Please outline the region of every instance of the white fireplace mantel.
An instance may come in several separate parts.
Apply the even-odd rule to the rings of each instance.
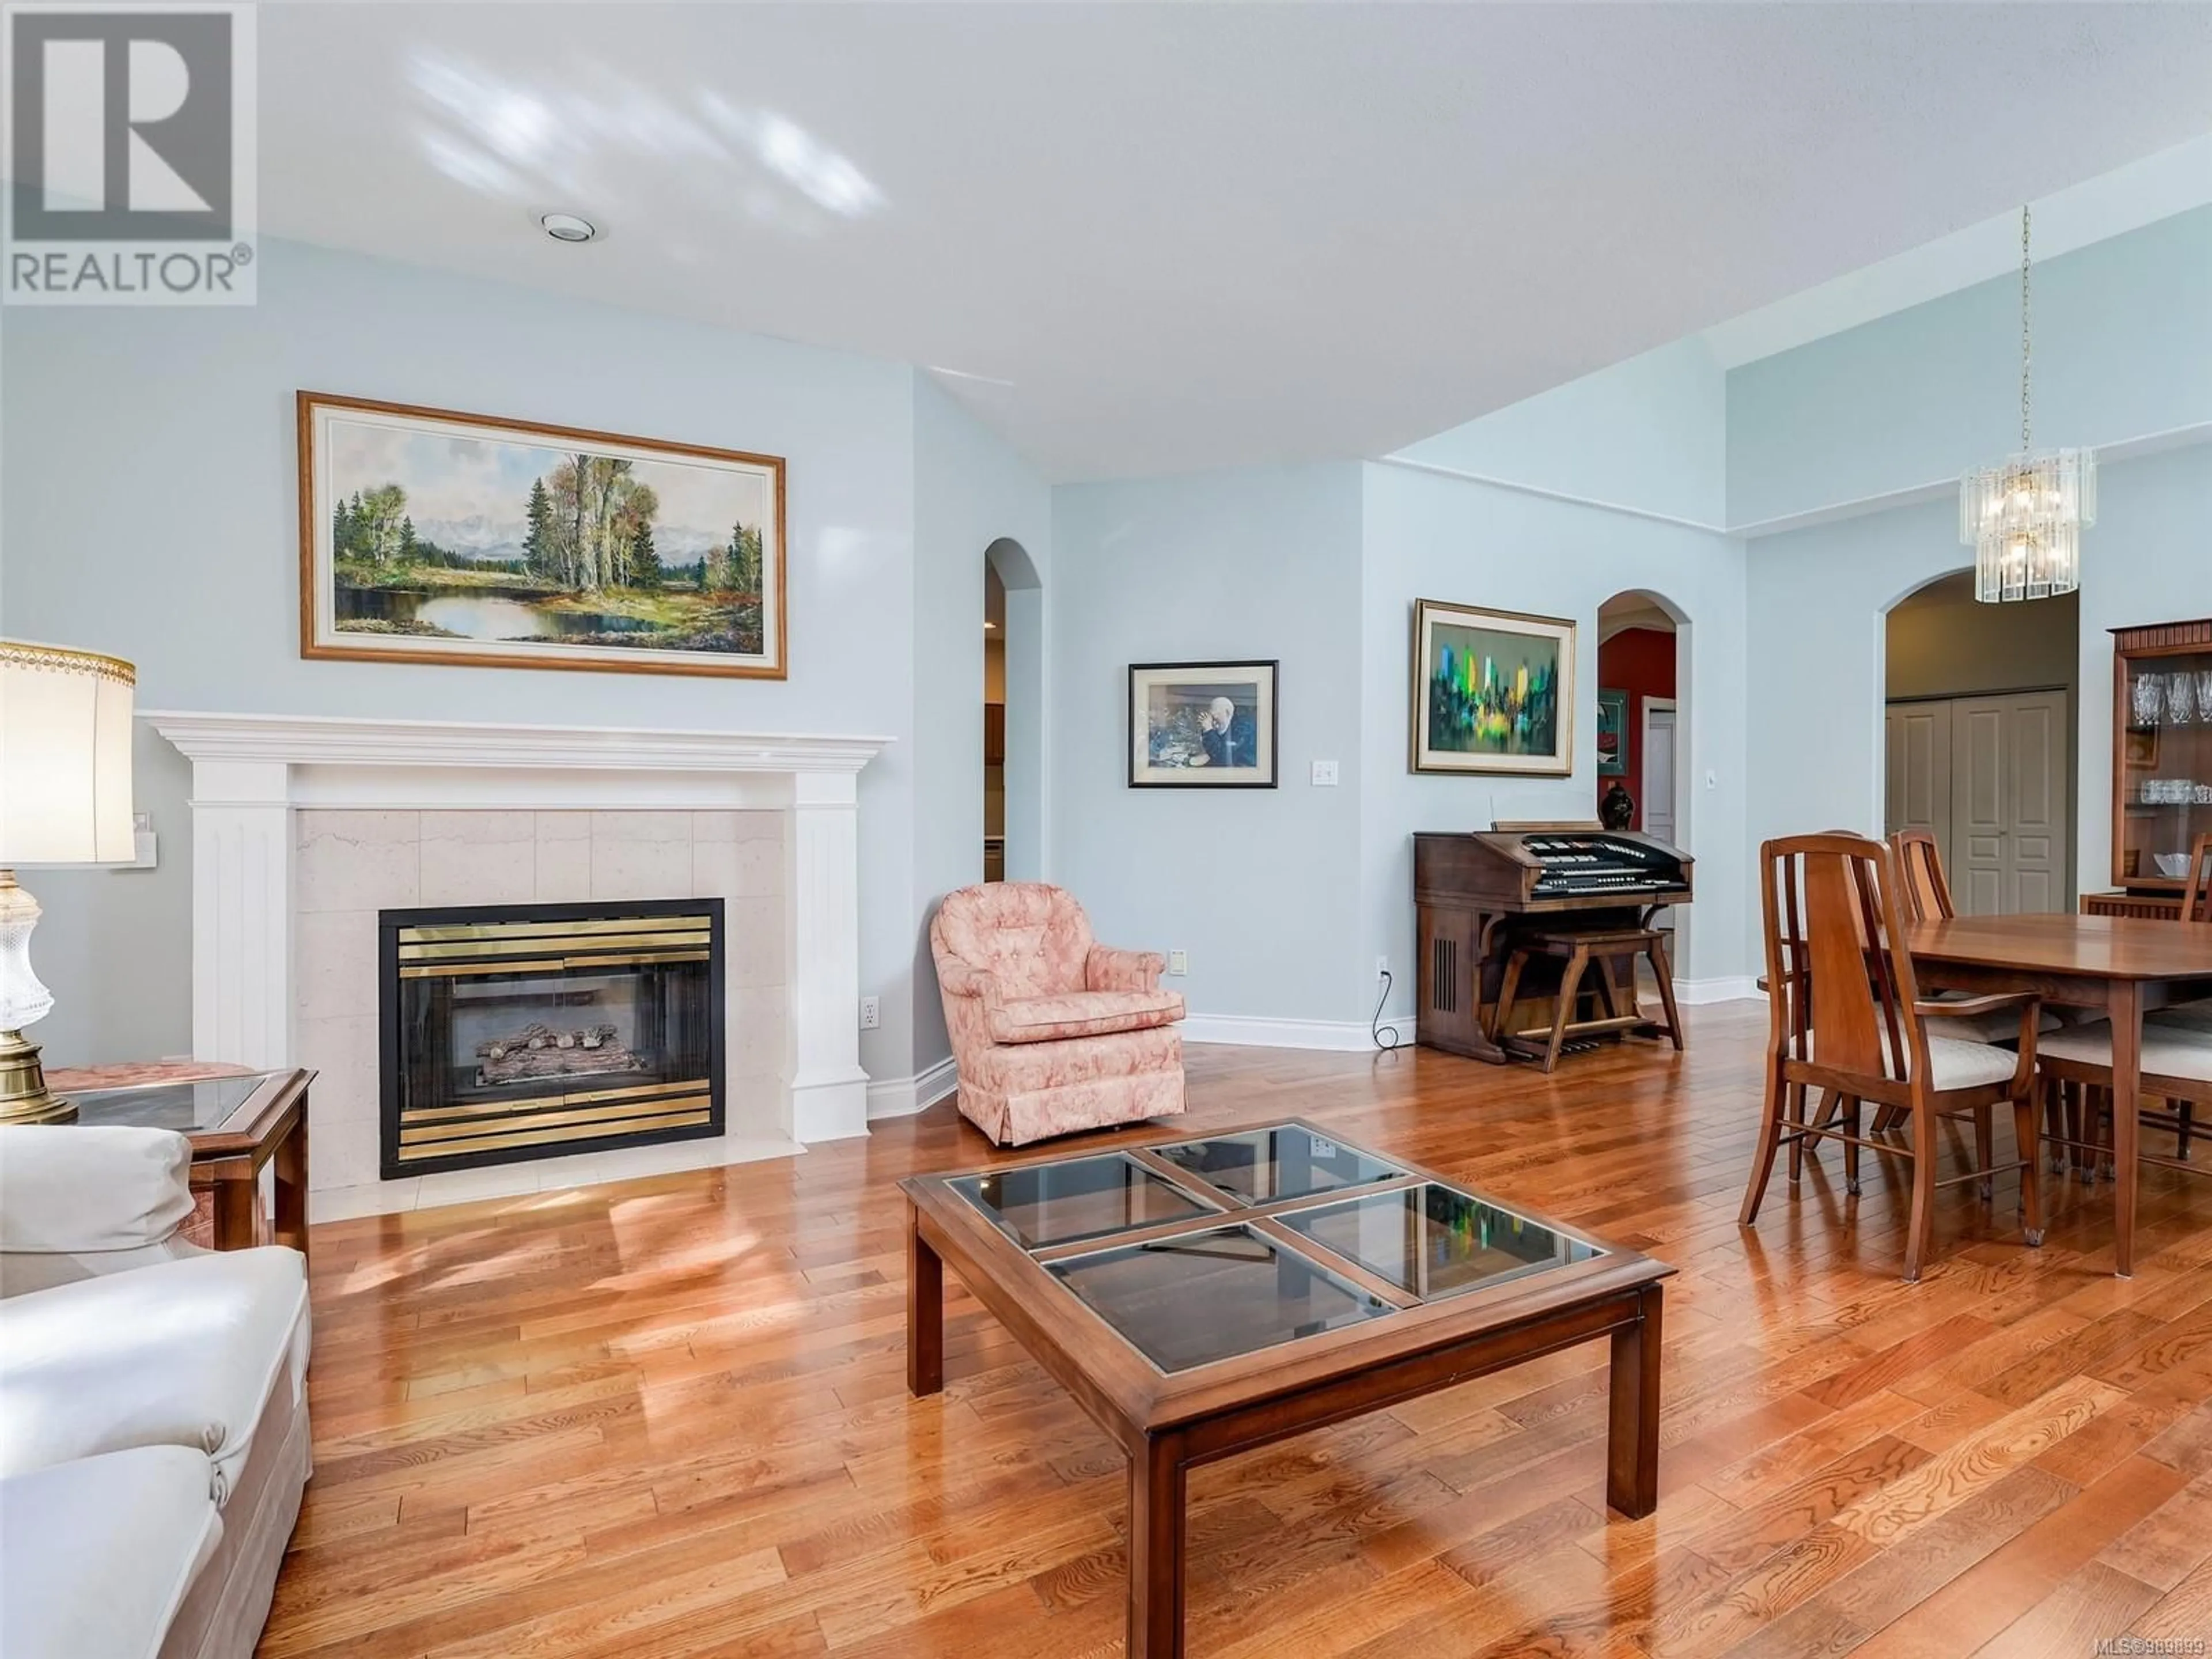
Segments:
[[[408,720],[358,718],[148,711],[141,716],[194,763],[221,762],[386,768],[443,767],[761,774],[854,774],[892,740],[887,738],[669,731],[603,727]]]
[[[669,810],[739,808],[781,810],[789,815],[786,905],[790,997],[789,1089],[792,1135],[803,1142],[866,1133],[866,1075],[859,1064],[857,775],[890,738],[160,711],[141,716],[193,763],[193,1039],[195,1057],[273,1067],[292,1060],[293,813],[304,808]]]

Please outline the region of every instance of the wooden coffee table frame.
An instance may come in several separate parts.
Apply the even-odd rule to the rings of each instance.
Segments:
[[[943,1389],[943,1271],[945,1264],[1129,1456],[1128,1659],[1164,1659],[1183,1653],[1185,1484],[1190,1468],[1395,1404],[1588,1340],[1611,1339],[1611,1371],[1606,1483],[1607,1504],[1632,1519],[1656,1507],[1662,1284],[1673,1267],[1587,1235],[1515,1203],[1485,1200],[1608,1254],[1425,1303],[1274,1220],[1279,1213],[1433,1182],[1482,1197],[1476,1189],[1362,1146],[1402,1174],[1399,1178],[1224,1209],[1223,1194],[1145,1146],[1072,1149],[976,1170],[902,1181],[908,1206],[908,1385],[918,1397]],[[1398,1307],[1399,1312],[1170,1373],[1163,1371],[1042,1264],[1131,1243],[1243,1223]],[[961,1176],[1116,1152],[1207,1200],[1219,1212],[1028,1251],[948,1184]],[[1350,1147],[1334,1131],[1295,1118],[1172,1138],[1182,1142],[1295,1125]]]

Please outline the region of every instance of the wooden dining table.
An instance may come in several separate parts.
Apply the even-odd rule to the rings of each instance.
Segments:
[[[2104,1011],[2111,1021],[2113,1066],[2112,1109],[2115,1176],[2115,1269],[2119,1277],[2132,1277],[2136,1194],[2140,1054],[2143,1014],[2169,1004],[2212,994],[2212,926],[2124,916],[2033,914],[1954,918],[1911,924],[1908,939],[1916,978],[1923,988],[1995,994],[2032,992],[2048,1003]]]

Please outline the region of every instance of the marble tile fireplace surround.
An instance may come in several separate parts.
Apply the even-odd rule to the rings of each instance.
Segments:
[[[886,739],[152,712],[143,717],[193,763],[193,1054],[259,1066],[300,1064],[320,1072],[310,1103],[312,1214],[319,1219],[531,1191],[790,1152],[808,1142],[866,1133],[866,1076],[858,1062],[857,775]],[[378,915],[425,907],[720,897],[726,927],[726,1133],[721,1137],[386,1181],[379,1181]]]

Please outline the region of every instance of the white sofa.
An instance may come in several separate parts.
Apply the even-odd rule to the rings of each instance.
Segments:
[[[9,1659],[248,1659],[262,1629],[310,1468],[305,1376],[310,1324],[304,1257],[281,1247],[214,1254],[177,1236],[191,1211],[185,1139],[167,1131],[118,1127],[0,1127],[0,1654]]]

